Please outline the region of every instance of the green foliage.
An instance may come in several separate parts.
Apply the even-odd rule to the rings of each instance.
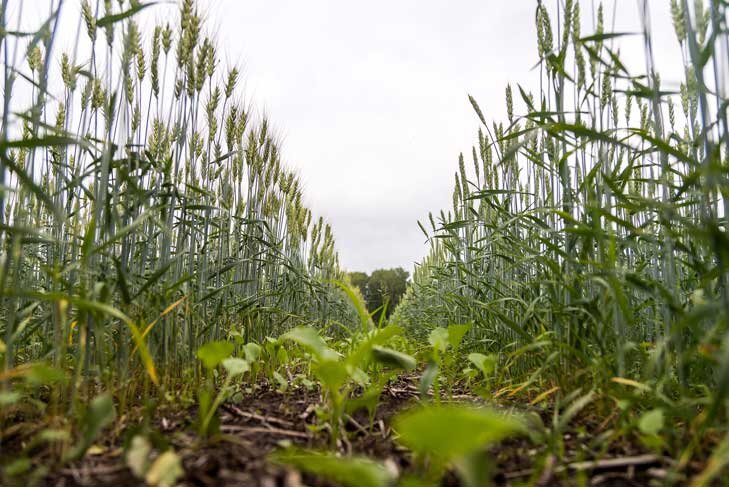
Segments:
[[[92,445],[104,428],[110,425],[116,417],[114,405],[112,397],[108,394],[103,394],[93,399],[89,404],[83,417],[80,432],[80,437],[74,446],[68,453],[66,459],[69,460],[75,460],[81,458]]]
[[[206,368],[210,370],[215,368],[232,354],[234,350],[234,344],[227,342],[218,341],[206,343],[197,350],[196,354]]]
[[[181,458],[174,451],[169,449],[160,454],[155,454],[153,447],[147,439],[141,435],[136,435],[132,439],[125,453],[126,464],[136,477],[145,481],[148,486],[153,487],[173,487],[178,484],[179,479],[184,475]]]
[[[367,310],[360,293],[358,293],[356,288],[350,287],[346,282],[340,281],[335,281],[335,283],[345,294],[356,311],[361,323],[362,331],[366,332],[372,328],[372,320]]]
[[[431,456],[442,461],[450,461],[468,454],[495,442],[524,431],[524,426],[514,418],[487,409],[458,406],[426,406],[409,411],[398,416],[395,421],[394,426],[400,436],[400,442],[418,454]]]
[[[647,435],[658,435],[664,426],[664,412],[660,409],[655,409],[648,411],[641,416],[638,426],[641,432]]]
[[[485,487],[491,481],[490,460],[484,448],[505,438],[524,433],[525,429],[522,422],[513,417],[497,413],[488,409],[453,405],[419,407],[398,415],[395,419],[394,426],[398,433],[400,442],[416,453],[422,464],[427,466],[418,476],[408,475],[398,478],[382,464],[368,459],[357,457],[342,457],[336,454],[288,449],[277,452],[270,457],[275,462],[293,467],[345,486],[361,486],[383,487],[395,485],[396,480],[399,487],[436,485],[445,472],[448,465],[453,465],[466,487]]]
[[[486,447],[505,438],[524,433],[525,426],[517,419],[488,409],[449,405],[447,406],[425,406],[402,413],[395,418],[394,427],[398,432],[400,442],[419,455],[421,460],[427,460],[427,471],[425,478],[433,483],[443,475],[447,464],[453,464],[465,486],[470,487],[484,486],[490,484],[490,457],[485,451]]]
[[[458,350],[463,339],[470,329],[472,325],[449,325],[448,328],[438,327],[432,329],[428,337],[428,342],[431,347],[429,358],[429,363],[421,378],[420,390],[421,396],[425,396],[429,388],[433,387],[435,401],[440,403],[441,395],[439,374],[444,374],[448,384],[449,393],[455,380],[455,373],[459,359]]]
[[[100,11],[83,1],[79,21],[85,26],[75,44],[61,45],[57,42],[58,29],[77,13],[63,1],[51,5],[48,18],[23,17],[21,26],[16,15],[0,15],[0,43],[9,52],[18,52],[5,68],[14,75],[4,78],[0,163],[0,374],[2,389],[19,374],[37,386],[52,382],[52,411],[75,410],[99,384],[115,393],[122,414],[149,396],[164,397],[166,391],[184,389],[198,357],[209,371],[233,354],[232,343],[263,343],[266,336],[277,336],[298,323],[350,322],[356,317],[344,293],[331,282],[343,279],[331,227],[303,204],[301,180],[286,167],[270,122],[240,102],[237,68],[225,69],[195,2],[185,0],[178,23],[159,25],[151,39],[139,28],[155,17],[173,18],[177,8],[164,2],[103,2]],[[244,351],[250,366],[262,352],[249,345]],[[70,372],[71,381],[52,380],[53,370]],[[29,370],[25,366],[43,362],[50,368]],[[285,350],[278,348],[277,362],[285,361]],[[156,387],[149,391],[147,379]]]
[[[400,267],[391,269],[379,269],[374,271],[369,275],[363,272],[352,272],[348,274],[351,284],[355,287],[359,289],[365,298],[367,310],[373,315],[375,322],[379,322],[381,318],[389,318],[406,291],[409,273]]]
[[[379,463],[362,457],[342,457],[334,454],[290,449],[275,453],[270,458],[277,463],[293,467],[298,469],[327,479],[336,482],[344,487],[386,487],[394,484],[395,476]]]
[[[496,366],[496,355],[486,355],[479,353],[470,353],[468,356],[468,360],[477,367],[478,370],[482,373],[484,378],[489,378],[494,371]]]
[[[729,380],[726,353],[729,334],[729,265],[727,227],[729,180],[725,170],[728,153],[726,114],[714,108],[726,105],[726,97],[713,87],[728,65],[717,46],[727,40],[721,28],[729,13],[726,3],[670,2],[678,44],[667,46],[686,67],[677,91],[667,90],[655,68],[653,40],[649,19],[643,19],[641,35],[607,32],[601,6],[592,22],[597,31],[583,34],[579,1],[560,2],[560,35],[555,37],[548,5],[539,4],[536,16],[540,79],[539,92],[522,85],[506,87],[506,121],[491,121],[474,97],[468,96],[479,129],[467,158],[462,154],[455,169],[452,205],[429,215],[429,222],[418,224],[430,243],[427,255],[415,268],[411,284],[391,318],[413,338],[431,345],[430,363],[424,373],[421,390],[432,384],[438,400],[437,372],[451,384],[447,353],[453,353],[444,330],[450,323],[473,323],[464,341],[471,363],[485,378],[478,386],[494,389],[489,395],[556,400],[560,419],[548,427],[552,451],[558,456],[563,445],[557,437],[585,404],[630,401],[630,406],[619,416],[626,435],[637,435],[646,446],[688,458],[726,433]],[[644,47],[646,72],[632,72],[619,56],[640,41]],[[579,397],[552,397],[580,389]],[[637,390],[614,391],[617,383]],[[631,395],[642,390],[640,407]],[[478,376],[467,369],[468,382]]]
[[[244,346],[244,351],[246,360],[250,363],[257,361],[260,357],[262,353],[262,349],[259,344],[253,343],[249,343]]]
[[[385,365],[406,370],[413,370],[416,366],[416,361],[413,357],[398,351],[383,347],[377,346],[372,346],[372,352],[374,360]]]
[[[246,360],[238,358],[227,358],[222,361],[222,366],[226,371],[229,377],[233,378],[242,375],[250,370],[249,364]]]
[[[244,359],[229,356],[235,351],[235,346],[229,342],[216,341],[204,344],[197,350],[197,355],[207,370],[207,383],[198,388],[198,412],[199,416],[198,431],[202,437],[207,437],[211,432],[211,424],[216,426],[213,430],[217,431],[217,422],[214,421],[216,413],[220,405],[232,391],[232,382],[234,378],[239,377],[251,370],[249,362]],[[219,364],[227,372],[223,383],[215,394],[213,371]]]
[[[155,2],[105,2],[101,17],[83,2],[84,39],[62,54],[56,40],[61,1],[29,31],[0,15],[0,42],[7,52],[27,53],[6,69],[0,150],[0,418],[8,411],[54,423],[51,428],[34,428],[17,457],[3,465],[3,475],[44,475],[46,469],[28,456],[42,445],[50,445],[42,461],[81,459],[116,417],[144,401],[197,394],[200,437],[217,434],[217,408],[232,395],[254,392],[259,372],[284,392],[315,377],[323,390],[333,449],[341,438],[343,414],[365,407],[372,423],[381,392],[391,377],[418,365],[400,336],[404,328],[423,350],[422,397],[432,388],[436,404],[404,413],[395,422],[402,442],[418,455],[423,476],[402,477],[398,485],[433,485],[450,465],[468,486],[485,485],[490,475],[483,447],[524,430],[520,421],[486,410],[440,405],[442,383],[452,393],[467,362],[467,384],[489,396],[527,397],[535,406],[551,401],[552,421],[531,413],[529,436],[557,459],[565,454],[565,435],[582,416],[614,404],[617,431],[604,441],[634,437],[656,452],[680,452],[680,465],[693,465],[692,458],[719,443],[692,486],[711,485],[729,465],[727,420],[729,389],[729,191],[726,101],[724,82],[727,3],[671,2],[671,13],[686,73],[677,92],[666,91],[654,69],[650,22],[643,22],[647,73],[630,73],[617,54],[627,34],[607,32],[600,6],[594,34],[582,34],[579,1],[560,2],[562,23],[555,38],[548,8],[540,3],[536,13],[541,92],[506,87],[506,122],[491,123],[475,98],[469,96],[479,128],[470,163],[460,155],[451,205],[420,226],[431,245],[406,291],[408,273],[401,268],[349,274],[350,286],[339,265],[332,228],[303,205],[300,179],[284,165],[270,122],[239,102],[237,68],[222,73],[214,40],[205,38],[195,2],[185,0],[177,28],[160,25],[147,53],[136,22]],[[389,485],[396,479],[380,464],[357,458],[288,450],[279,461],[349,485]],[[136,435],[125,459],[135,475],[151,486],[174,486],[183,473],[179,456]]]
[[[175,452],[168,450],[157,457],[151,465],[144,478],[147,485],[155,487],[174,487],[178,482],[179,478],[184,475],[181,459]]]
[[[326,342],[322,339],[317,330],[311,327],[307,327],[299,326],[282,335],[280,339],[290,340],[304,347],[314,355],[318,361],[336,361],[339,357],[337,353],[326,345]]]

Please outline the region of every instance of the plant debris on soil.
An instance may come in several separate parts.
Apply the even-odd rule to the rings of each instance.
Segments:
[[[237,402],[227,402],[220,410],[220,434],[206,442],[200,442],[194,431],[195,408],[160,415],[155,420],[155,426],[181,458],[185,473],[178,485],[182,487],[244,486],[261,487],[336,487],[331,483],[270,462],[266,457],[276,449],[291,445],[324,450],[328,440],[326,431],[317,432],[316,406],[320,393],[302,387],[289,389],[285,394],[262,382],[254,393]],[[566,448],[565,459],[582,459],[560,464],[552,456],[546,456],[526,438],[510,439],[491,449],[495,460],[494,485],[502,487],[525,484],[549,487],[583,485],[608,487],[660,485],[660,480],[666,476],[672,460],[627,445],[622,451],[610,451],[607,458],[585,459],[579,435],[569,435],[565,438]],[[412,378],[402,378],[385,388],[371,428],[368,416],[364,410],[346,417],[346,440],[338,445],[342,454],[359,454],[384,461],[388,468],[401,472],[413,470],[412,454],[397,443],[397,433],[390,428],[390,420],[396,414],[421,400]],[[49,487],[95,486],[144,487],[145,481],[136,477],[125,463],[122,441],[118,438],[104,443],[82,459],[48,475],[41,485]],[[455,475],[447,475],[441,485],[456,487],[461,485]],[[480,398],[459,393],[453,399],[462,402],[480,402]]]

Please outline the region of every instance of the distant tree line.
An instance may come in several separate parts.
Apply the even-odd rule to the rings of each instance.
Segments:
[[[377,312],[372,316],[376,323],[379,319],[383,309],[382,307],[387,303],[385,310],[385,317],[389,317],[394,309],[400,301],[406,289],[410,273],[399,267],[390,269],[379,269],[374,271],[369,275],[364,272],[353,272],[349,273],[350,280],[353,285],[359,288],[366,302],[367,308],[370,313]]]

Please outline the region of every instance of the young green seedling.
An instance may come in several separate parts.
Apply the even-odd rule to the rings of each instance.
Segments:
[[[298,450],[293,448],[274,453],[270,458],[273,462],[284,465],[294,467],[302,471],[328,479],[344,487],[388,487],[394,484],[395,474],[379,463],[364,457],[343,457],[330,453]]]
[[[497,356],[493,354],[487,355],[480,353],[470,353],[467,357],[469,361],[476,369],[475,374],[481,374],[484,382],[484,387],[478,387],[476,391],[483,396],[489,395],[488,385],[491,380],[496,369],[497,360]]]
[[[472,325],[451,325],[447,328],[439,327],[433,329],[430,334],[428,340],[431,346],[429,362],[421,378],[420,388],[421,396],[425,396],[432,385],[433,389],[433,396],[436,403],[440,403],[440,386],[439,375],[444,375],[448,379],[449,395],[451,395],[452,387],[452,378],[451,373],[457,362],[457,351],[463,338],[470,329]]]
[[[490,483],[488,467],[490,460],[484,448],[508,437],[523,433],[525,429],[521,421],[512,416],[501,414],[489,409],[452,405],[427,405],[402,413],[395,418],[394,428],[399,435],[399,442],[411,449],[420,460],[426,485],[434,485],[442,476],[449,465],[455,468],[466,487],[482,487]]]
[[[234,350],[234,345],[229,342],[209,342],[198,349],[197,356],[202,362],[208,374],[208,387],[199,391],[199,434],[203,437],[207,437],[210,433],[209,429],[218,408],[230,392],[232,380],[250,370],[248,362],[243,359],[230,357]],[[213,373],[215,368],[221,364],[226,372],[226,376],[222,386],[213,399]]]
[[[331,447],[335,448],[339,436],[341,420],[354,385],[365,387],[371,382],[365,370],[372,361],[397,369],[412,370],[416,364],[412,357],[383,346],[390,338],[400,333],[400,329],[393,327],[387,327],[362,333],[351,351],[344,358],[328,346],[315,329],[306,327],[297,327],[285,334],[281,338],[293,341],[308,350],[314,359],[311,369],[314,376],[318,379],[326,393],[329,405],[330,423],[332,430]]]

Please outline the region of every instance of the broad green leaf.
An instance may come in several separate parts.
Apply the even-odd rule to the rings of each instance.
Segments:
[[[495,369],[496,363],[496,357],[493,355],[486,355],[479,353],[470,353],[468,356],[468,360],[476,366],[481,372],[486,379],[492,374]]]
[[[384,465],[364,457],[341,457],[332,453],[321,453],[291,449],[275,453],[269,458],[276,463],[291,466],[308,473],[336,483],[346,487],[387,487],[393,485],[395,480],[394,476]]]
[[[392,325],[381,328],[373,329],[365,335],[365,339],[359,341],[355,349],[347,357],[347,361],[354,366],[360,366],[364,360],[370,356],[372,347],[376,345],[382,345],[386,343],[392,338],[402,334],[402,328]]]
[[[413,370],[417,364],[415,359],[409,355],[392,349],[378,346],[374,346],[372,349],[373,358],[378,362],[389,366],[407,370]]]
[[[454,349],[458,348],[466,333],[471,329],[472,325],[468,324],[466,325],[449,325],[447,331],[448,329],[448,342],[450,346]]]
[[[370,377],[365,371],[358,367],[353,367],[350,365],[345,365],[346,369],[350,378],[357,384],[363,387],[369,386],[370,382]]]
[[[244,348],[245,359],[250,363],[252,363],[258,360],[261,354],[262,350],[258,344],[252,342],[245,345]]]
[[[250,370],[250,366],[246,360],[239,358],[234,358],[230,357],[232,358],[227,358],[222,361],[222,365],[228,373],[230,377],[234,377],[242,375],[246,372]]]
[[[326,360],[318,363],[313,366],[313,372],[322,383],[326,387],[331,390],[338,390],[344,383],[349,375],[345,364],[339,361]]]
[[[154,487],[174,487],[179,479],[185,474],[180,457],[173,450],[168,450],[155,459],[145,476],[145,480],[148,485]]]
[[[338,354],[327,346],[325,342],[314,328],[301,326],[295,328],[284,334],[281,338],[290,340],[306,348],[316,356],[318,360],[337,360]]]
[[[2,339],[0,339],[0,354],[5,353],[6,351],[6,345]]]
[[[285,348],[281,347],[276,351],[276,357],[277,361],[281,364],[285,364],[289,362],[289,357],[288,353]]]
[[[371,384],[365,389],[363,393],[347,401],[345,406],[347,412],[351,414],[363,408],[374,410],[377,406],[384,387],[387,381],[387,378],[381,378],[379,381]]]
[[[430,332],[428,340],[431,346],[436,350],[441,351],[445,351],[449,344],[449,334],[447,329],[442,327],[437,327]]]
[[[658,435],[663,428],[664,424],[664,413],[662,409],[658,408],[643,413],[639,419],[638,426],[641,432],[648,435]]]
[[[81,458],[99,435],[103,429],[114,421],[115,413],[113,401],[110,394],[106,393],[93,399],[89,405],[83,419],[81,437],[69,454],[67,458],[70,460],[75,460]]]
[[[443,461],[449,461],[470,454],[483,447],[524,431],[523,424],[513,417],[498,413],[487,408],[475,408],[464,406],[445,405],[420,407],[398,415],[394,422],[394,427],[399,434],[401,443],[417,453],[431,455]]]
[[[197,351],[197,356],[203,363],[207,369],[213,369],[232,354],[234,350],[234,344],[226,341],[214,341],[202,345]]]

